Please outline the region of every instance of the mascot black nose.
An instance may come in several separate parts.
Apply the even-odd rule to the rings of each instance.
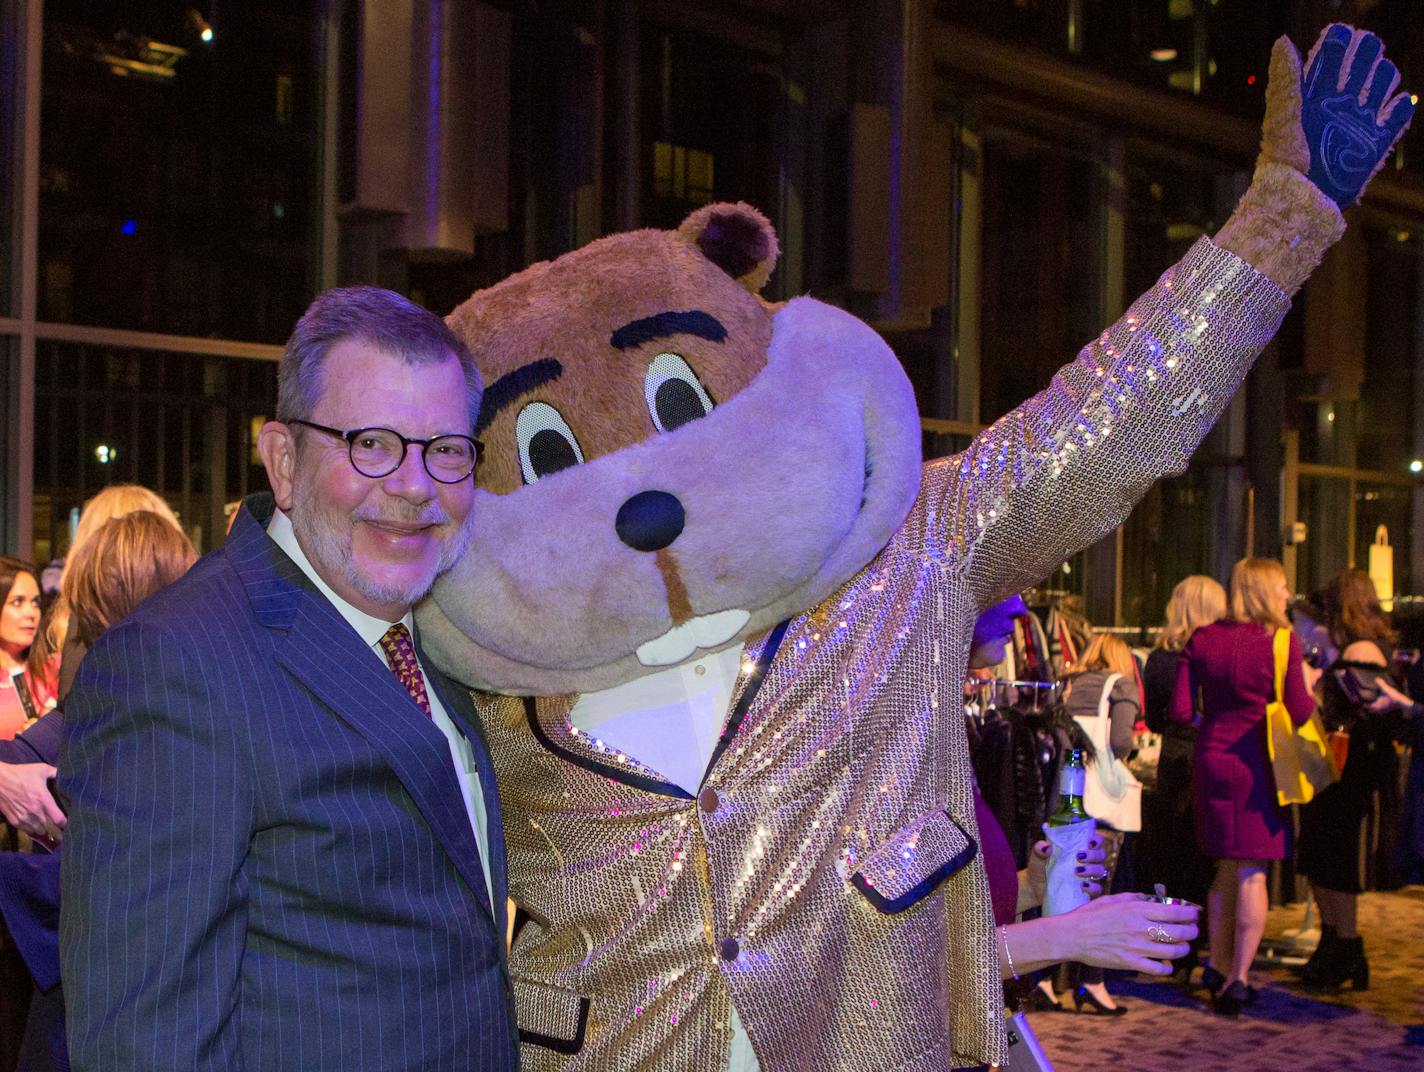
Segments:
[[[632,496],[623,503],[617,514],[615,526],[619,538],[628,546],[638,551],[653,552],[667,547],[681,534],[685,523],[685,511],[679,500],[671,494],[663,491],[645,491]]]

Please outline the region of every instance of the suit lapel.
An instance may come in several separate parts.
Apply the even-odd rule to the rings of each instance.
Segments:
[[[485,807],[488,854],[497,921],[502,933],[506,925],[504,900],[508,889],[501,812],[496,778],[482,724],[467,690],[446,678],[424,655],[422,650],[420,657],[428,685],[434,690],[454,723],[470,742],[480,781],[480,789]]]
[[[246,586],[259,622],[285,634],[274,638],[275,659],[338,718],[358,732],[386,760],[485,911],[489,913],[491,900],[446,738],[423,713],[395,677],[338,612],[267,535],[263,526],[271,511],[270,495],[247,502],[224,549]]]

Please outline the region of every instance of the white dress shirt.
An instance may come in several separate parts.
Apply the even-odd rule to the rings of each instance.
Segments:
[[[426,682],[432,720],[447,739],[464,804],[477,844],[486,885],[493,911],[493,893],[490,871],[486,809],[471,744],[453,722],[434,689],[430,688],[424,667],[420,664],[420,671]],[[368,646],[375,657],[389,670],[389,663],[378,643],[394,623],[366,614],[335,593],[316,571],[301,548],[290,520],[282,510],[276,509],[266,531],[273,540],[317,587]],[[401,621],[414,637],[413,611],[408,611]]]

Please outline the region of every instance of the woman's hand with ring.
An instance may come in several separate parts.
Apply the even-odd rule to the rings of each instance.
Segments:
[[[1184,956],[1198,933],[1197,919],[1200,910],[1196,906],[1162,904],[1134,892],[1103,897],[1055,919],[1065,929],[1063,937],[1068,945],[1063,958],[1106,968],[1130,970],[1160,976],[1172,974],[1168,961]]]

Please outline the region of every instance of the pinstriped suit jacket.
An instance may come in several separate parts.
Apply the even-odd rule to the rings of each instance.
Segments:
[[[72,803],[64,850],[61,952],[73,1068],[98,1072],[211,1069],[370,1072],[515,1069],[518,1063],[504,944],[506,873],[495,780],[468,694],[430,669],[430,683],[474,745],[489,819],[494,912],[446,740],[332,606],[265,534],[271,496],[255,496],[246,503],[226,545],[105,634],[88,654],[66,708],[66,749],[59,778]]]

